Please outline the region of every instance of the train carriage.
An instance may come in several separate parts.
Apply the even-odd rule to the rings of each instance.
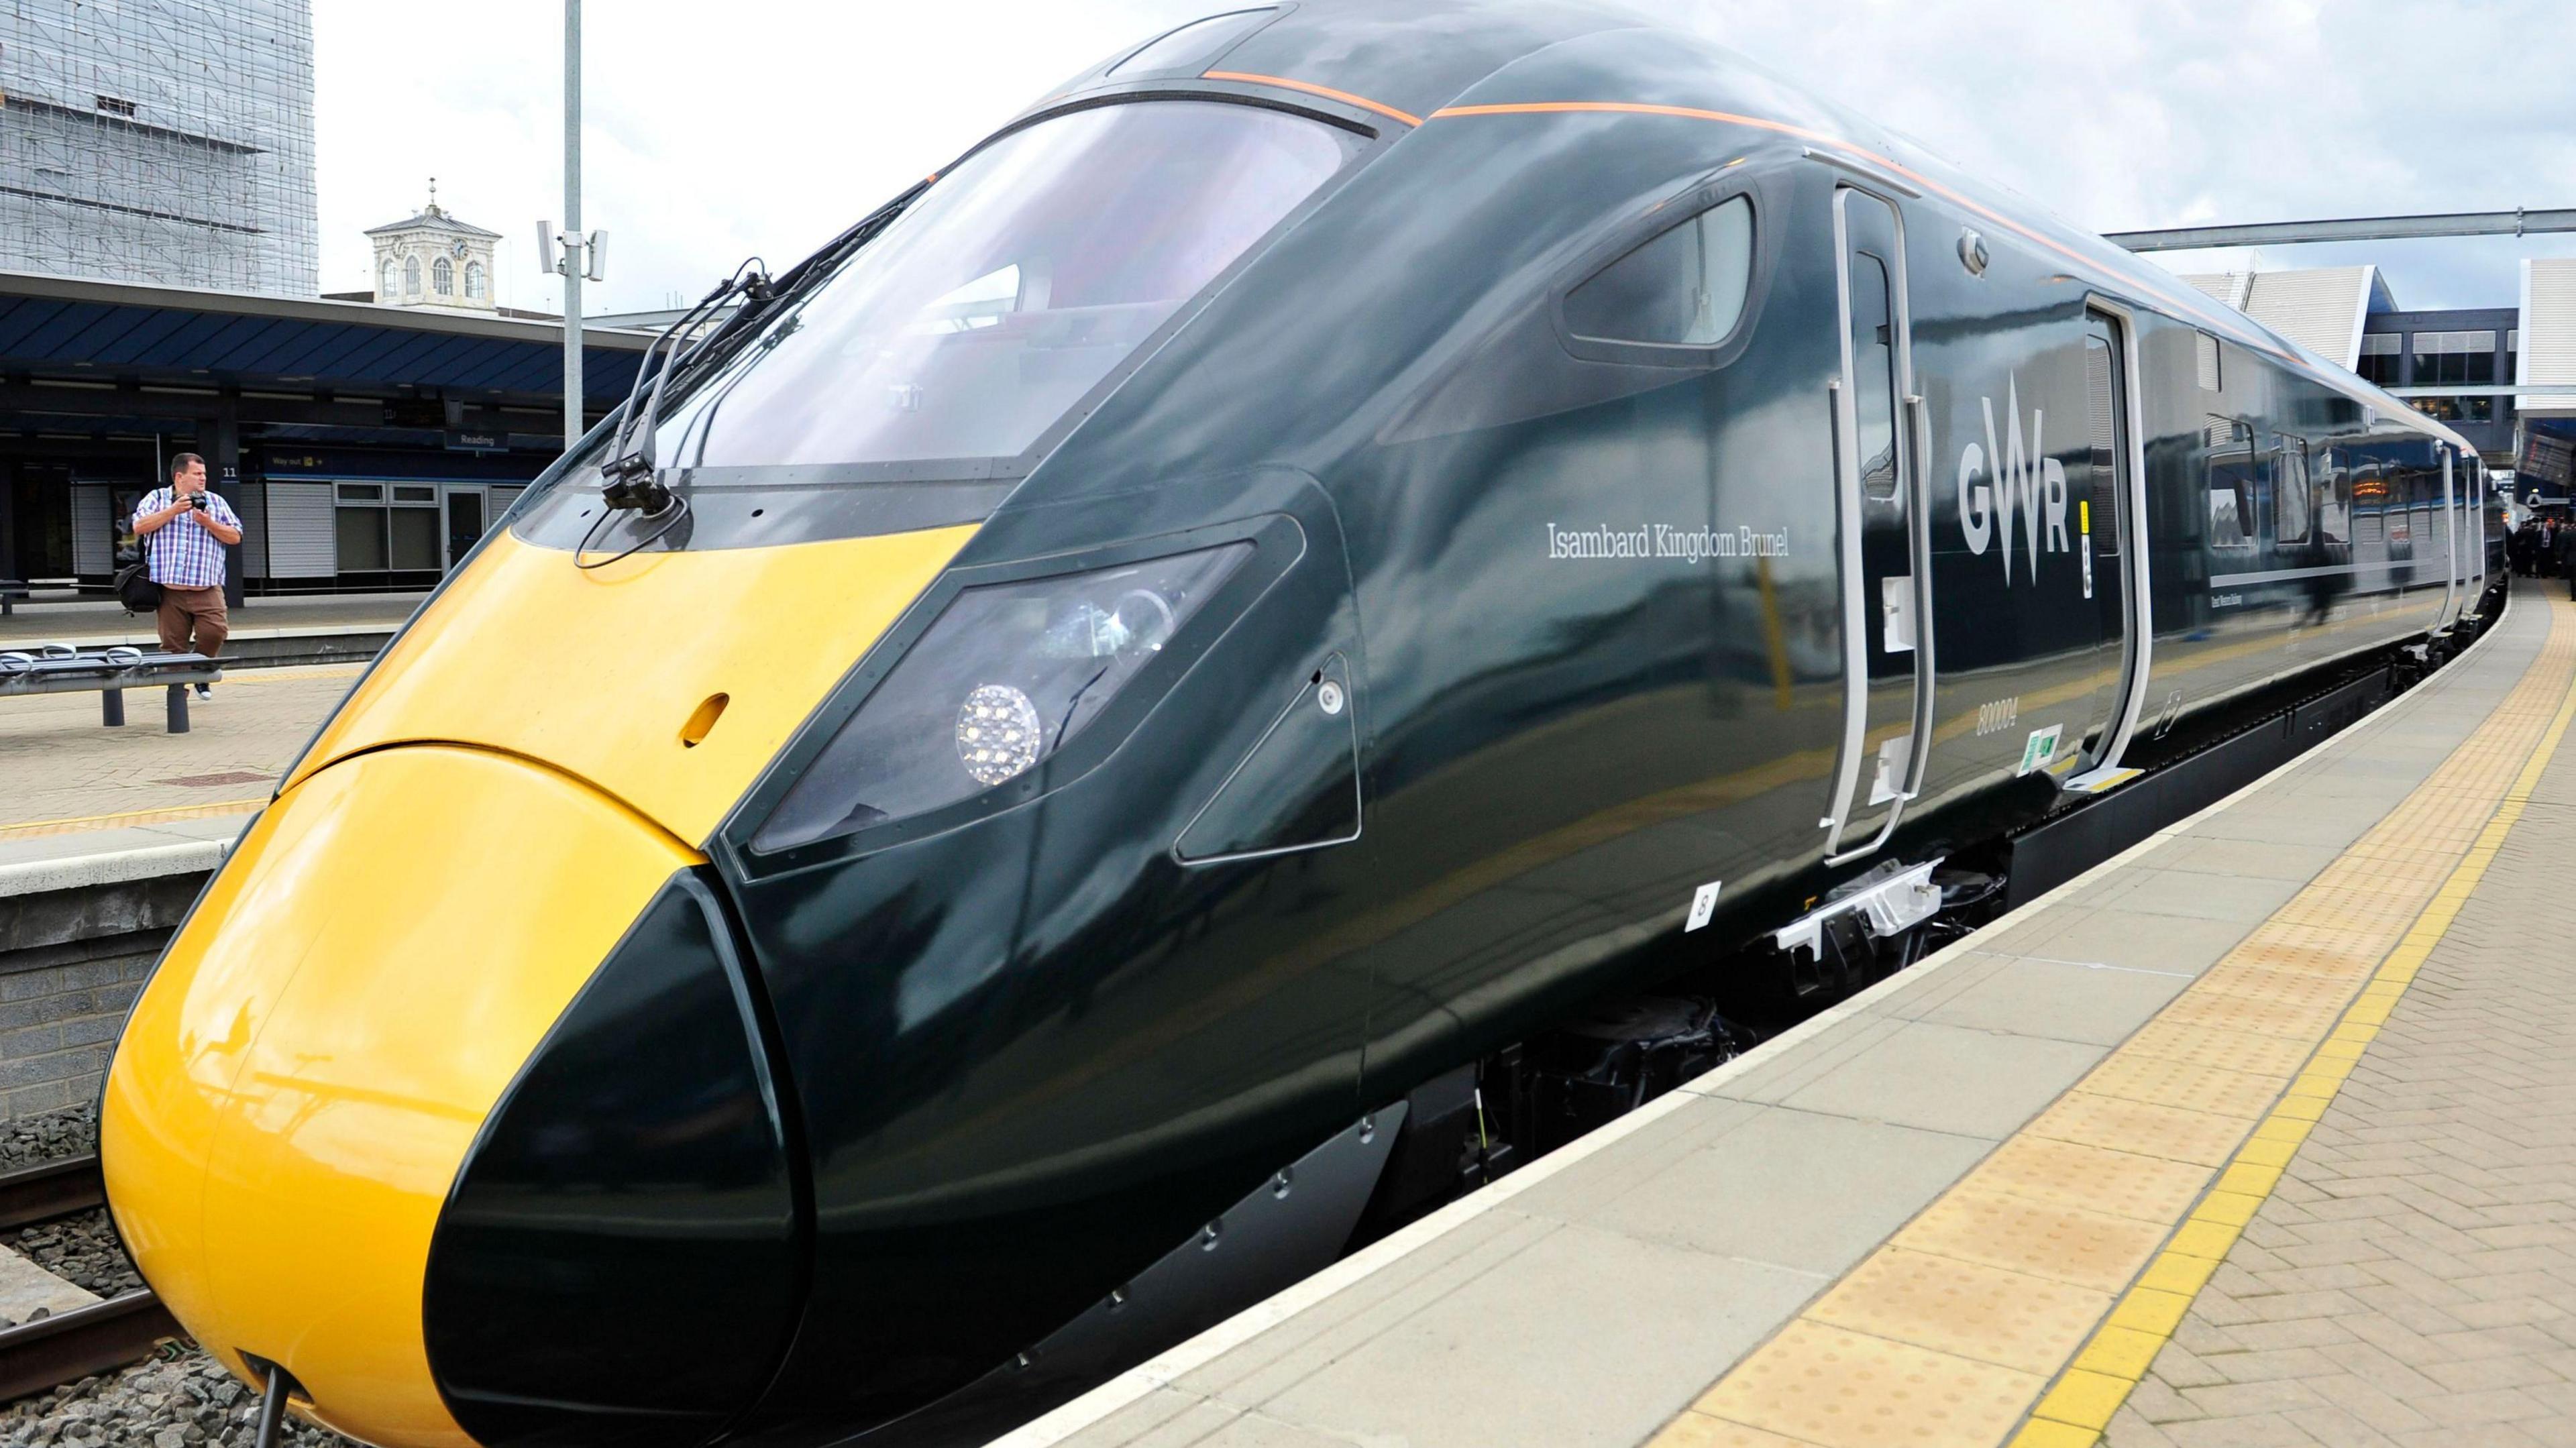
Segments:
[[[112,1063],[101,1146],[118,1226],[180,1321],[230,1365],[343,1432],[384,1444],[975,1442],[1331,1260],[1386,1202],[1402,1146],[1484,1061],[1591,999],[1775,939],[1842,884],[1918,892],[1926,863],[2099,793],[2274,690],[2407,643],[2444,648],[2486,584],[2490,501],[2459,437],[2182,284],[1701,41],[1589,3],[1309,3],[1214,15],[1093,67],[798,270],[745,281],[730,321],[671,341],[658,382],[551,471],[392,645],[295,767],[173,942]]]

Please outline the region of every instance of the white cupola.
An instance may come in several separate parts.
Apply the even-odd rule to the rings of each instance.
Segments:
[[[377,303],[490,311],[496,306],[493,296],[494,246],[500,234],[454,219],[436,203],[434,177],[430,181],[430,200],[420,214],[368,230],[374,249],[374,296]]]

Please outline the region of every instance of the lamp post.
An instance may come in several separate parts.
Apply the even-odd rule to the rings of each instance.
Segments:
[[[565,411],[564,446],[568,451],[585,431],[584,420],[581,290],[582,270],[573,264],[581,233],[580,188],[580,0],[565,0],[564,75],[564,204],[567,244],[560,264],[564,275]]]
[[[580,156],[580,0],[565,0],[564,77],[564,228],[559,235],[551,221],[540,221],[538,254],[542,269],[564,278],[564,447],[568,451],[586,430],[583,387],[582,321],[582,280],[603,280],[606,231],[581,231]]]

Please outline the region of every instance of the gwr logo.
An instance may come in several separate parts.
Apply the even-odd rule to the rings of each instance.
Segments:
[[[1985,440],[1982,447],[1972,440],[1962,451],[1957,480],[1958,516],[1969,551],[1982,556],[1999,534],[2006,583],[2012,583],[2015,522],[2017,512],[2030,558],[2030,577],[2036,582],[2045,522],[2046,551],[2069,552],[2067,482],[2061,463],[2043,454],[2044,411],[2035,408],[2027,452],[2019,420],[2016,378],[2008,378],[2007,427],[1999,472],[1992,465],[1997,456],[1995,421],[1990,397],[1983,398]]]

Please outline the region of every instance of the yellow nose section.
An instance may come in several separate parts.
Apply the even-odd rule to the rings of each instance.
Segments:
[[[650,820],[561,772],[487,750],[425,744],[370,752],[308,775],[256,821],[138,1001],[109,1074],[100,1143],[111,1206],[141,1270],[186,1328],[240,1372],[243,1352],[283,1364],[311,1393],[321,1421],[377,1445],[468,1445],[430,1378],[420,1303],[427,1252],[442,1204],[484,1120],[546,1032],[666,879],[701,858]]]
[[[416,619],[311,747],[289,784],[339,758],[390,743],[443,740],[479,744],[549,762],[631,805],[684,841],[702,843],[818,703],[977,531],[972,525],[775,547],[650,552],[585,570],[569,552],[528,545],[504,532]]]

